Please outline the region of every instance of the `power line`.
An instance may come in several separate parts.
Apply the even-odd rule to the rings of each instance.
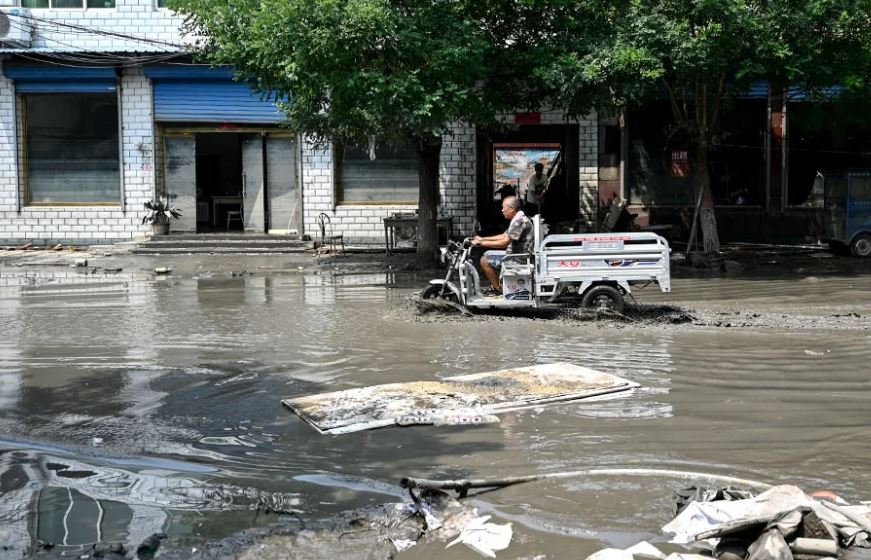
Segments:
[[[43,23],[49,26],[53,26],[58,29],[68,29],[80,33],[121,39],[133,42],[137,42],[175,48],[181,50],[186,49],[185,45],[118,32],[91,27],[34,16],[27,16],[20,14],[16,14],[8,13],[7,15],[24,20],[31,20]],[[13,22],[12,17],[9,22]]]

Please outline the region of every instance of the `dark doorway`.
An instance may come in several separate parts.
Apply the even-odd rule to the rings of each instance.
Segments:
[[[197,232],[234,231],[244,231],[244,225],[241,213],[243,182],[241,135],[237,133],[198,133],[196,137],[196,176]]]
[[[507,226],[507,222],[501,214],[501,196],[507,191],[497,192],[494,174],[494,145],[512,144],[521,145],[559,145],[558,163],[552,170],[549,185],[540,209],[543,219],[552,226],[558,223],[574,222],[579,216],[580,199],[579,180],[579,127],[575,125],[520,125],[508,131],[479,131],[477,135],[477,216],[483,236],[503,232]]]

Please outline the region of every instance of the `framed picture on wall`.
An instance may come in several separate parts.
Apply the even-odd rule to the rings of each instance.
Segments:
[[[544,167],[544,174],[550,176],[558,162],[562,146],[558,143],[494,143],[493,148],[493,184],[492,191],[494,200],[508,195],[521,193],[527,186],[534,173],[534,164],[541,163]]]

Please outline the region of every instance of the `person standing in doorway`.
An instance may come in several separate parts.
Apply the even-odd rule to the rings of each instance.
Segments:
[[[525,214],[530,217],[538,213],[545,193],[548,187],[548,179],[544,172],[544,166],[541,162],[534,164],[534,174],[530,179],[525,194]]]

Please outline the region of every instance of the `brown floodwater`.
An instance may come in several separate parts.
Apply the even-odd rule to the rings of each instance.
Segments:
[[[672,490],[694,484],[710,484],[709,475],[731,476],[770,484],[793,483],[807,490],[829,487],[850,501],[871,499],[871,277],[868,266],[856,273],[785,278],[676,278],[671,295],[649,288],[637,293],[642,305],[629,320],[542,316],[463,316],[437,311],[422,314],[410,299],[426,280],[392,273],[340,274],[266,271],[234,275],[227,263],[159,277],[140,265],[115,274],[42,267],[0,270],[0,560],[19,558],[50,542],[62,550],[81,550],[98,541],[136,545],[153,532],[165,532],[177,546],[192,546],[282,519],[269,511],[294,511],[311,518],[403,498],[397,483],[402,476],[482,478],[592,469],[639,469],[637,474],[595,475],[520,485],[474,497],[474,505],[498,522],[512,521],[515,538],[499,558],[581,558],[605,546],[629,546],[642,539],[665,542],[659,528],[670,519]],[[279,405],[282,398],[388,382],[417,380],[559,361],[576,363],[636,381],[642,388],[625,398],[528,410],[503,415],[499,424],[476,427],[398,427],[338,436],[321,435]],[[428,543],[403,552],[398,558],[444,558],[444,543]],[[688,477],[644,473],[643,469],[666,469],[697,473]],[[452,547],[451,558],[478,558],[469,548]],[[687,311],[677,321],[667,304]]]

